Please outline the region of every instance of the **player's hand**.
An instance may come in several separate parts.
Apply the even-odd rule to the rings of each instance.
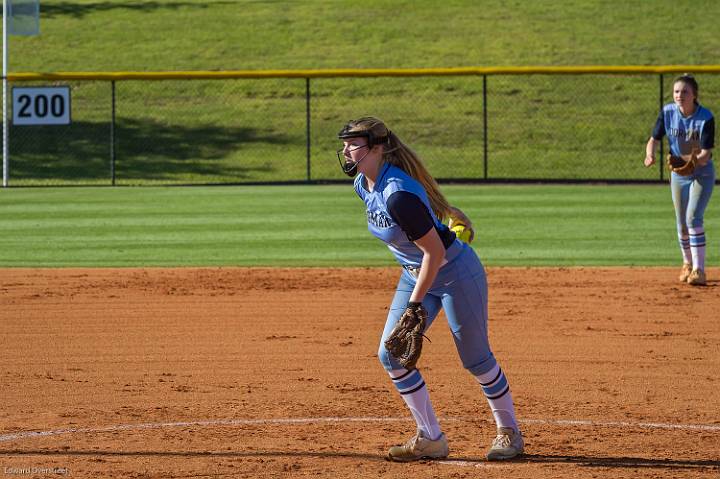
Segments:
[[[653,165],[655,162],[655,157],[652,155],[647,155],[644,161],[644,163],[645,167],[649,167]]]
[[[451,230],[455,232],[457,237],[462,241],[468,244],[472,242],[475,236],[473,225],[470,219],[460,209],[450,206],[451,213],[449,220],[448,225]]]

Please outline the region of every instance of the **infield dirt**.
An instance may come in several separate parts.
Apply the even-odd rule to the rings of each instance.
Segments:
[[[708,270],[708,287],[693,287],[676,283],[676,268],[489,268],[491,345],[510,382],[526,443],[526,456],[506,463],[487,463],[483,456],[495,433],[490,412],[477,382],[461,367],[443,314],[433,324],[419,364],[452,450],[448,460],[403,465],[385,461],[386,449],[415,433],[413,421],[376,358],[378,342],[399,273],[398,268],[316,269],[209,268],[199,269],[0,269],[0,463],[5,475],[28,477],[353,477],[413,478],[454,477],[612,478],[657,477],[720,478],[720,268]]]

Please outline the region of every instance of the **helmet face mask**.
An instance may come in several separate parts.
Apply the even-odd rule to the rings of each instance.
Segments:
[[[367,150],[371,150],[375,145],[389,142],[387,136],[378,139],[372,131],[371,129],[352,131],[357,126],[355,121],[349,121],[338,134],[338,138],[342,140],[353,138],[367,138]],[[344,150],[342,149],[337,151],[338,160],[343,171],[347,176],[354,177],[357,173],[357,165],[359,162],[348,161],[344,156]]]
[[[357,163],[345,161],[342,161],[341,159],[340,163],[342,171],[348,176],[352,178],[354,178],[357,174]]]
[[[345,157],[344,153],[345,149],[343,148],[338,150],[337,151],[337,155],[340,166],[344,173],[350,177],[354,177],[357,173],[357,166],[359,161],[356,162],[350,161]],[[368,147],[369,150],[369,145],[362,145],[351,149],[348,151],[353,151]]]

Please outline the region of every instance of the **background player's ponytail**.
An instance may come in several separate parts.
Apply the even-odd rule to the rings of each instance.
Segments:
[[[370,132],[369,143],[373,145],[382,145],[384,149],[384,160],[392,165],[400,168],[419,182],[425,191],[435,214],[441,221],[446,219],[450,216],[451,210],[450,205],[440,190],[438,185],[417,154],[400,140],[398,136],[391,132],[381,120],[373,117],[365,117],[350,123],[352,131]]]

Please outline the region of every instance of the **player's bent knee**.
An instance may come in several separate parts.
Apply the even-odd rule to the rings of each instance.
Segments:
[[[385,370],[388,371],[395,369],[399,369],[403,367],[397,363],[384,346],[381,342],[378,352],[378,358]]]
[[[483,374],[491,370],[498,363],[491,351],[486,357],[474,361],[470,363],[463,360],[463,365],[469,372],[475,376]]]

